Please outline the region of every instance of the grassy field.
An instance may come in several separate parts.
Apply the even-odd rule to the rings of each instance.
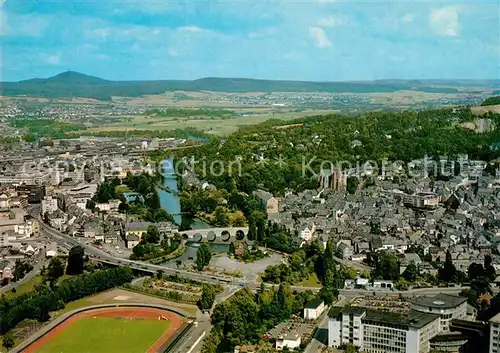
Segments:
[[[197,306],[187,304],[168,301],[159,298],[133,292],[122,289],[114,289],[89,297],[80,299],[66,304],[64,309],[51,313],[52,319],[65,313],[76,309],[93,305],[104,304],[114,304],[130,302],[133,303],[154,303],[162,305],[166,305],[173,308],[182,310],[190,314],[195,315],[198,310]]]
[[[118,185],[120,186],[116,186],[116,192],[121,193],[131,192],[130,191],[130,190],[127,185]]]
[[[17,288],[15,293],[8,291],[5,295],[6,297],[10,299],[29,292],[33,290],[35,286],[41,284],[42,282],[42,278],[39,274],[31,279],[23,283]]]
[[[145,353],[154,343],[170,326],[170,322],[162,320],[140,320],[136,319],[132,320],[109,318],[93,318],[89,317],[80,319],[70,326],[66,328],[58,335],[43,345],[38,353],[70,352],[73,353],[103,352],[102,353],[114,352]]]
[[[312,273],[308,278],[297,284],[299,286],[311,287],[315,287],[319,288],[322,287],[322,286],[315,273]]]

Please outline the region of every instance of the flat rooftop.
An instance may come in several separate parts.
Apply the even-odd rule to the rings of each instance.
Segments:
[[[439,315],[419,312],[414,310],[410,311],[408,315],[404,315],[397,313],[376,311],[372,310],[367,310],[366,316],[362,320],[363,322],[370,321],[378,323],[382,323],[394,325],[400,325],[406,327],[416,328],[419,329],[425,326],[440,317]]]
[[[440,293],[432,297],[418,297],[415,299],[411,300],[411,303],[416,305],[423,306],[431,308],[446,309],[451,309],[456,307],[466,302],[468,298],[448,294]]]
[[[500,324],[500,313],[497,314],[490,319],[489,322],[492,323]]]

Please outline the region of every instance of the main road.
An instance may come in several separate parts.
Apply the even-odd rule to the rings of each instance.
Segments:
[[[230,286],[246,286],[255,291],[260,288],[260,282],[256,280],[252,281],[241,279],[235,279],[229,280],[223,277],[209,275],[197,272],[193,272],[154,264],[115,257],[91,245],[79,242],[78,240],[51,227],[45,224],[40,219],[40,230],[53,239],[58,245],[66,248],[78,245],[84,247],[86,253],[89,257],[108,264],[119,266],[129,266],[133,269],[146,272],[155,273],[160,270],[167,275],[176,275],[198,281],[209,283],[218,283]],[[406,291],[385,290],[345,289],[340,289],[339,294],[347,298],[352,298],[361,295],[365,295],[374,293],[378,296],[383,296],[400,295],[407,297],[419,295],[434,295],[440,293],[457,294],[462,290],[469,287],[446,287],[440,288],[436,287],[415,289]],[[319,291],[319,287],[291,286],[291,290],[302,291],[310,290],[314,292]],[[270,288],[273,284],[265,284]],[[39,215],[32,215],[39,219]]]

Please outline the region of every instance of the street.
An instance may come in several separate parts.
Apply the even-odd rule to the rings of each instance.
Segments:
[[[260,289],[260,283],[256,278],[251,280],[234,279],[230,280],[220,277],[196,272],[192,272],[160,265],[155,265],[145,262],[113,257],[112,255],[101,250],[91,245],[82,243],[76,239],[58,231],[52,228],[40,221],[40,232],[44,232],[61,246],[66,248],[79,245],[85,248],[85,251],[88,256],[102,262],[119,266],[129,266],[134,269],[147,272],[156,273],[159,269],[168,275],[176,275],[202,282],[211,283],[219,283],[226,286],[237,286],[242,283],[254,291]],[[401,295],[408,297],[419,295],[434,295],[439,293],[458,294],[461,290],[469,288],[467,287],[455,286],[457,287],[438,287],[414,289],[406,291],[401,291],[386,289],[340,289],[339,294],[347,298],[352,298],[361,295],[370,295],[374,293],[378,296],[384,296]],[[315,287],[291,286],[292,290],[301,291],[310,290],[316,293],[321,288]],[[266,286],[274,286],[271,284],[266,284]],[[367,267],[362,266],[365,270]]]
[[[16,282],[11,282],[7,285],[0,288],[0,293],[5,293],[15,288],[17,289],[19,286],[35,277],[40,271],[41,270],[43,266],[47,266],[49,262],[45,257],[45,251],[41,250],[36,261],[37,261],[32,270],[25,275],[22,279]]]

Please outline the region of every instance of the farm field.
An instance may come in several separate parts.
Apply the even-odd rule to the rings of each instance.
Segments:
[[[146,320],[117,318],[97,318],[87,317],[79,320],[69,327],[65,328],[59,335],[42,346],[37,352],[41,353],[64,352],[80,353],[93,352],[122,352],[139,353],[146,352],[151,345],[170,327],[170,321],[150,319]]]
[[[264,111],[258,114],[252,113],[227,117],[155,117],[133,116],[122,118],[117,118],[115,124],[102,125],[90,127],[87,131],[90,132],[139,130],[152,130],[156,131],[182,129],[187,126],[216,135],[226,135],[236,131],[241,127],[251,125],[262,123],[271,119],[276,119],[286,121],[297,119],[302,117],[332,113],[334,111],[318,110],[306,110],[308,111],[294,112]]]

